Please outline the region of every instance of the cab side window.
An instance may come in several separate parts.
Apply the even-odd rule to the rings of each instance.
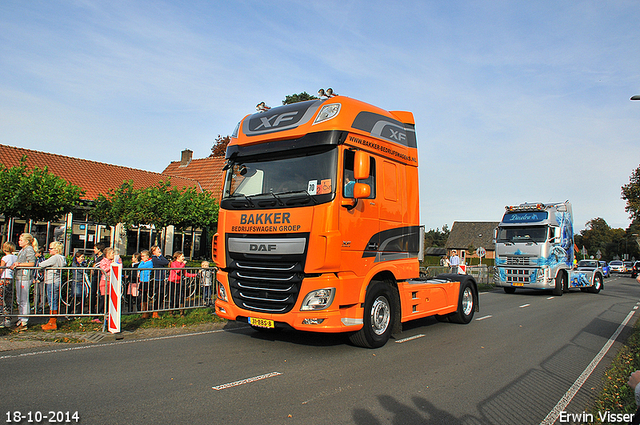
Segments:
[[[354,159],[355,155],[354,151],[347,150],[344,154],[343,187],[343,196],[346,198],[353,198],[353,187],[356,182],[354,178],[354,174],[353,170],[354,166]],[[369,185],[371,189],[371,193],[368,199],[372,199],[376,197],[375,180],[376,170],[374,157],[370,157],[370,174],[368,179],[356,181],[359,183],[364,183]]]

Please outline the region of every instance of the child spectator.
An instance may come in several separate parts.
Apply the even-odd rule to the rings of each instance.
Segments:
[[[178,305],[180,308],[184,307],[185,283],[182,277],[183,270],[174,270],[176,269],[185,268],[186,262],[183,252],[177,250],[174,254],[174,259],[169,266],[171,269],[169,277],[171,296],[170,302],[171,308],[176,308]],[[195,277],[197,274],[185,272],[185,277]],[[181,310],[179,314],[183,315],[185,311]]]
[[[107,295],[110,290],[110,286],[109,282],[110,276],[110,266],[114,261],[115,257],[115,253],[114,248],[108,247],[104,249],[104,256],[102,260],[98,264],[98,265],[102,271],[100,279],[99,290],[100,288],[100,297],[98,307],[98,312],[103,313]],[[121,263],[121,261],[118,257],[118,263]]]
[[[7,267],[4,269],[0,270],[0,312],[4,317],[0,323],[0,327],[10,327],[11,323],[10,315],[13,302],[12,293],[13,270],[8,267],[17,261],[17,257],[14,253],[16,248],[14,243],[7,241],[2,246],[2,251],[5,254],[0,261],[0,267]]]
[[[145,319],[149,318],[148,307],[148,298],[150,291],[150,278],[151,270],[153,267],[153,262],[150,257],[150,254],[148,250],[143,250],[140,254],[140,261],[137,267],[139,271],[138,274],[140,294],[142,298],[141,306],[143,313],[141,317]]]
[[[207,260],[201,262],[201,269],[198,273],[200,281],[204,288],[203,294],[204,300],[204,305],[208,307],[212,305],[212,297],[213,273],[211,269],[209,269],[210,264]]]
[[[140,298],[139,299],[140,292],[139,283],[137,277],[137,273],[133,270],[128,276],[129,283],[127,289],[127,295],[128,295],[130,311],[132,312],[136,312],[139,310],[139,306]],[[136,252],[132,255],[131,262],[131,268],[137,268],[140,262],[140,254]]]
[[[73,270],[73,301],[74,305],[73,310],[75,313],[82,312],[85,298],[90,294],[84,292],[84,283],[85,271],[78,268],[86,268],[87,264],[83,251],[77,251],[74,256],[72,263],[72,267],[77,268]]]
[[[46,298],[44,279],[44,271],[41,269],[34,271],[33,275],[34,293],[34,301],[36,309],[36,314],[43,314]],[[45,260],[44,249],[43,247],[39,247],[35,252],[35,267],[37,267]]]

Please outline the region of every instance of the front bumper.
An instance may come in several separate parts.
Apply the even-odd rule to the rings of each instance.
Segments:
[[[219,293],[215,303],[215,309],[218,316],[230,320],[236,320],[248,323],[248,318],[256,318],[275,321],[276,327],[290,327],[294,329],[304,331],[332,333],[359,331],[363,324],[363,310],[358,302],[341,306],[340,299],[340,289],[342,282],[333,274],[327,274],[316,277],[304,278],[301,285],[299,296],[293,309],[287,313],[279,314],[273,314],[247,310],[239,307],[233,303],[226,272],[219,271],[217,275],[218,285],[222,285],[226,292],[227,300],[220,299]],[[301,306],[305,296],[310,292],[318,289],[336,287],[336,294],[331,305],[324,310],[301,311]]]

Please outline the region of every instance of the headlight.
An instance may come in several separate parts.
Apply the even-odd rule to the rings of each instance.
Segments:
[[[333,118],[338,115],[342,104],[336,103],[332,104],[324,105],[316,117],[313,124],[318,124]]]
[[[302,302],[301,311],[313,311],[322,310],[328,308],[331,304],[334,298],[335,292],[335,288],[325,288],[321,289],[315,290],[307,294]]]
[[[226,290],[223,284],[221,284],[218,280],[217,284],[218,290],[218,298],[223,301],[228,302],[227,293],[226,295]]]

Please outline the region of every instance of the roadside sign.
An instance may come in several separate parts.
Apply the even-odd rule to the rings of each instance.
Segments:
[[[477,256],[481,258],[486,256],[486,252],[485,248],[481,247],[480,247],[476,249],[476,252]]]
[[[598,250],[596,254],[596,257],[599,261],[602,257],[602,254],[600,250]]]

